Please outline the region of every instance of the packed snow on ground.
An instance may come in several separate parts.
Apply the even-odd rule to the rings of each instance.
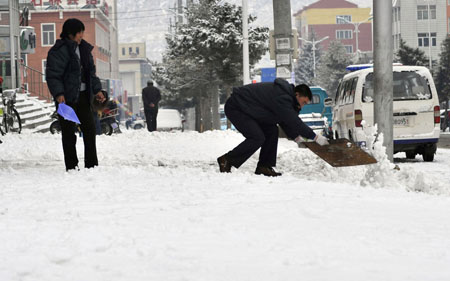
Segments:
[[[298,148],[295,143],[281,138],[278,153],[278,170],[284,173],[282,177],[272,178],[254,175],[257,154],[239,169],[229,174],[219,174],[216,159],[244,139],[238,133],[230,131],[167,133],[140,130],[109,136],[98,136],[97,143],[100,166],[94,169],[83,169],[83,145],[80,137],[77,145],[81,171],[65,172],[60,135],[24,133],[20,135],[9,134],[1,137],[0,160],[0,280],[85,280],[190,280],[194,281],[229,280],[366,280],[450,280],[450,150],[439,149],[433,163],[424,163],[420,157],[413,161],[404,161],[404,154],[395,155],[400,171],[382,157],[381,148],[376,148],[380,162],[374,165],[342,168],[333,168],[306,149]]]

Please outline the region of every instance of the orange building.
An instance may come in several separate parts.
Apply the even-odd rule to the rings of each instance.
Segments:
[[[359,8],[356,4],[343,0],[320,0],[305,7],[294,14],[296,26],[298,30],[299,37],[308,40],[311,33],[315,33],[315,40],[317,41],[324,37],[328,36],[328,39],[321,42],[320,45],[323,50],[327,49],[330,41],[336,40],[340,40],[345,47],[348,53],[355,54],[358,50],[362,53],[372,53],[372,35],[371,8]]]

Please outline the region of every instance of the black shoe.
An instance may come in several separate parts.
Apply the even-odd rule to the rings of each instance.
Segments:
[[[261,174],[265,176],[274,177],[281,176],[282,174],[283,173],[276,172],[272,167],[268,167],[258,166],[255,171],[255,174],[260,175],[262,175]]]
[[[219,165],[220,171],[222,173],[230,173],[231,171],[231,165],[226,155],[226,154],[222,156],[218,158],[217,157],[217,161]]]

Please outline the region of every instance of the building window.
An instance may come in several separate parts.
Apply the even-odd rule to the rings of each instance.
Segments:
[[[43,77],[42,75],[43,79],[43,82],[46,82],[46,74],[45,76],[46,72],[46,66],[47,62],[46,60],[42,60],[42,69]]]
[[[44,23],[42,24],[41,25],[41,40],[42,46],[53,46],[53,45],[55,42],[55,24],[53,23]]]
[[[419,33],[418,36],[418,46],[421,47],[428,47],[430,42],[430,38],[428,37],[428,33]],[[436,33],[431,33],[431,46],[436,46],[437,41],[436,38]]]
[[[132,47],[129,47],[129,54],[132,54]]]
[[[122,55],[125,55],[126,51],[125,52],[125,48],[122,48]]]
[[[353,53],[353,46],[351,45],[344,45],[345,50],[346,48],[346,53],[349,54]]]
[[[417,19],[420,20],[425,20],[429,19],[428,7],[428,5],[418,5],[417,8]],[[436,5],[430,5],[431,18],[430,19],[436,19]]]
[[[136,47],[136,54],[139,55],[139,47]]]
[[[336,18],[336,24],[346,24],[352,22],[352,16],[350,15],[337,15]]]
[[[336,33],[336,38],[339,39],[352,39],[352,31],[350,30],[337,30]]]

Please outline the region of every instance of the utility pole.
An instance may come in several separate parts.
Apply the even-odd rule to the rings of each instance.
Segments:
[[[386,152],[389,160],[393,162],[393,67],[392,12],[392,0],[373,0],[374,20],[374,108],[374,121],[378,126],[378,132],[383,134],[383,144],[386,148]]]
[[[431,34],[431,22],[430,24],[431,18],[430,1],[431,0],[427,0],[427,5],[428,23],[428,35],[429,43],[428,41],[429,49],[428,47],[429,55],[429,68],[431,72],[432,70],[432,58],[431,47],[432,43]]]
[[[9,0],[9,20],[10,42],[10,61],[11,83],[11,89],[15,89],[17,85],[16,84],[16,48],[16,35],[19,23],[16,15],[18,10],[18,5],[14,5],[19,1],[15,0]]]
[[[359,26],[363,23],[370,21],[373,17],[372,16],[361,22],[352,22],[343,17],[337,17],[337,18],[354,26],[354,30],[356,42],[355,44],[356,52],[356,57],[358,62],[359,60],[359,52],[360,54],[359,45]]]
[[[178,0],[178,25],[182,24],[183,22],[183,5],[182,0]]]
[[[249,52],[248,31],[248,1],[246,0],[242,0],[242,18],[243,40],[243,85],[250,84],[249,62]]]
[[[276,65],[276,74],[277,78],[282,78],[287,79],[291,78],[292,66],[293,42],[291,14],[291,9],[290,0],[273,0],[274,24],[274,30]]]

